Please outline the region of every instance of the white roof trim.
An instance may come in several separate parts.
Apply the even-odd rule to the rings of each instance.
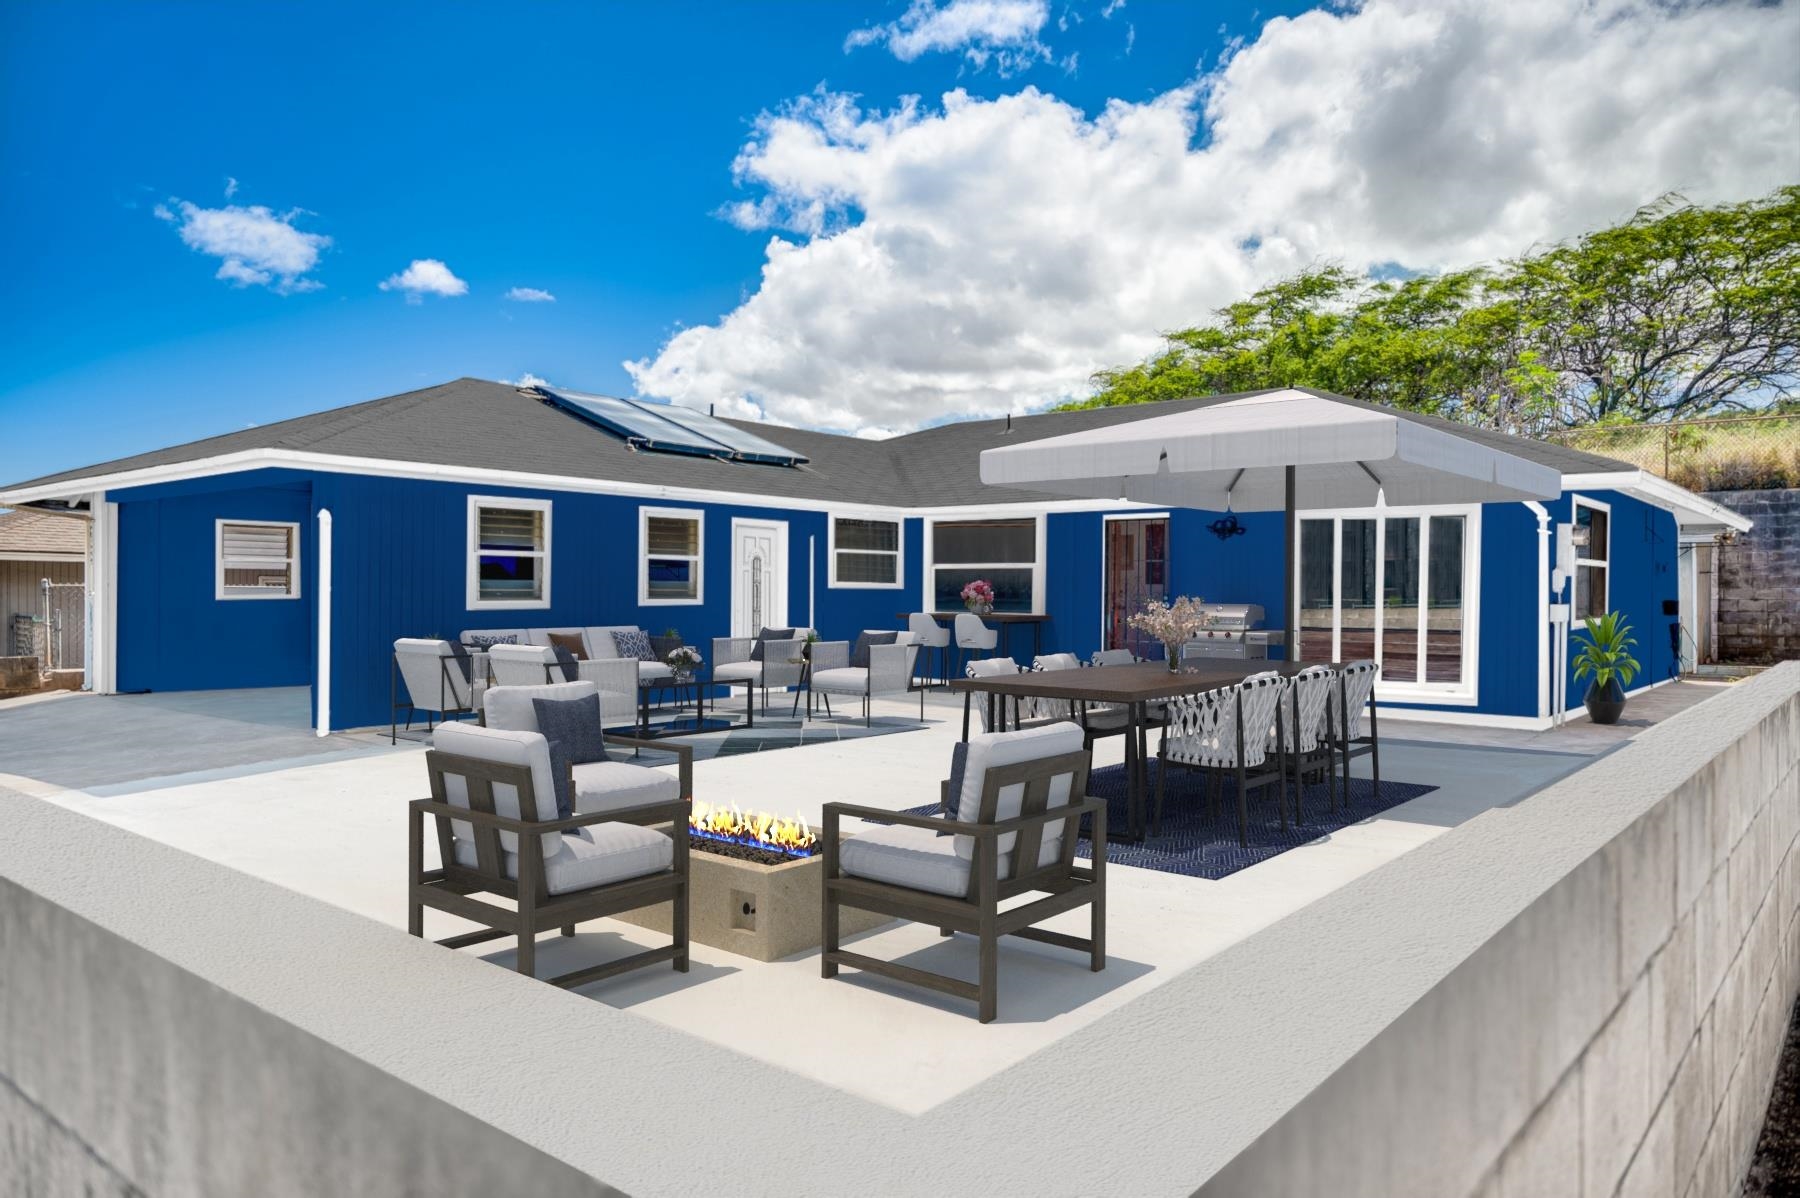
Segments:
[[[325,454],[275,448],[257,448],[211,457],[106,474],[86,476],[0,493],[0,505],[17,505],[49,499],[74,498],[97,492],[168,483],[256,469],[279,468],[584,493],[624,495],[649,499],[712,503],[853,515],[892,516],[894,506],[847,503],[837,500],[798,498],[460,466]],[[980,515],[998,511],[1013,512],[1116,510],[1121,506],[1117,499],[1046,500],[1008,504],[970,504],[906,509],[909,514]]]
[[[1734,511],[1650,472],[1638,469],[1614,472],[1564,475],[1563,482],[1565,490],[1611,490],[1623,493],[1668,511],[1675,515],[1680,530],[1697,532],[1707,529],[1732,530],[1741,533],[1750,532],[1754,522]]]

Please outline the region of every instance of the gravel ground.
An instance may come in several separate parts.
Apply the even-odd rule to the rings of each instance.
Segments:
[[[1800,1004],[1793,1012],[1766,1119],[1742,1192],[1748,1198],[1800,1198]]]

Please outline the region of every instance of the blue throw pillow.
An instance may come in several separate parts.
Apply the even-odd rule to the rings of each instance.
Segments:
[[[954,744],[944,812],[953,820],[960,809],[961,797],[965,781],[969,746],[968,742],[962,741]]]
[[[481,634],[468,634],[466,638],[468,645],[473,648],[484,651],[496,644],[518,644],[518,634],[485,635]]]
[[[760,662],[765,661],[766,644],[770,641],[783,641],[795,639],[795,629],[791,628],[770,629],[766,627],[761,629],[750,652],[749,660]]]
[[[457,641],[449,641],[450,655],[465,683],[471,683],[473,679],[473,671],[472,660],[467,648]]]
[[[580,698],[565,700],[534,698],[532,702],[539,730],[549,744],[558,818],[569,818],[573,813],[573,796],[570,792],[570,766],[608,759],[601,725],[598,695],[587,695]]]
[[[870,648],[875,645],[887,645],[896,643],[898,632],[885,632],[865,631],[860,633],[850,654],[850,667],[868,669],[870,664]]]
[[[634,659],[642,661],[652,661],[656,660],[649,636],[639,628],[624,630],[615,629],[611,632],[617,656],[624,659]]]
[[[579,660],[567,649],[559,645],[551,645],[551,649],[556,663],[561,669],[563,681],[579,681],[580,677],[579,666]]]

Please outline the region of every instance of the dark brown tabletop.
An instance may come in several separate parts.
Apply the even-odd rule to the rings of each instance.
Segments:
[[[1186,665],[1174,674],[1159,662],[1040,671],[950,680],[952,690],[1112,703],[1139,703],[1236,684],[1257,673],[1274,672],[1288,677],[1319,662],[1251,661],[1209,661]]]

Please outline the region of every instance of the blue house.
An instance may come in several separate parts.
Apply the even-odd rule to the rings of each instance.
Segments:
[[[1112,500],[1063,500],[981,484],[978,457],[986,448],[1134,420],[1228,397],[956,423],[882,441],[705,417],[693,411],[467,379],[42,478],[0,489],[0,504],[90,513],[90,686],[104,693],[308,685],[320,730],[387,723],[390,653],[394,639],[498,626],[636,625],[705,646],[714,636],[755,634],[758,624],[812,626],[833,639],[867,628],[903,627],[907,611],[959,609],[961,587],[977,576],[994,582],[1000,610],[1041,613],[1044,649],[1081,653],[1131,643],[1126,618],[1148,597],[1190,594],[1284,612],[1281,516],[1240,515],[1228,536],[1219,513],[1153,509]],[[1618,608],[1636,629],[1647,687],[1676,676],[1684,605],[1692,602],[1682,548],[1749,521],[1627,463],[1402,412],[1556,468],[1564,490],[1555,501],[1301,512],[1298,571],[1300,657],[1381,659],[1380,699],[1418,718],[1543,728],[1555,713],[1553,603],[1573,602],[1576,616]],[[1551,593],[1556,526],[1585,530],[1566,592]]]

